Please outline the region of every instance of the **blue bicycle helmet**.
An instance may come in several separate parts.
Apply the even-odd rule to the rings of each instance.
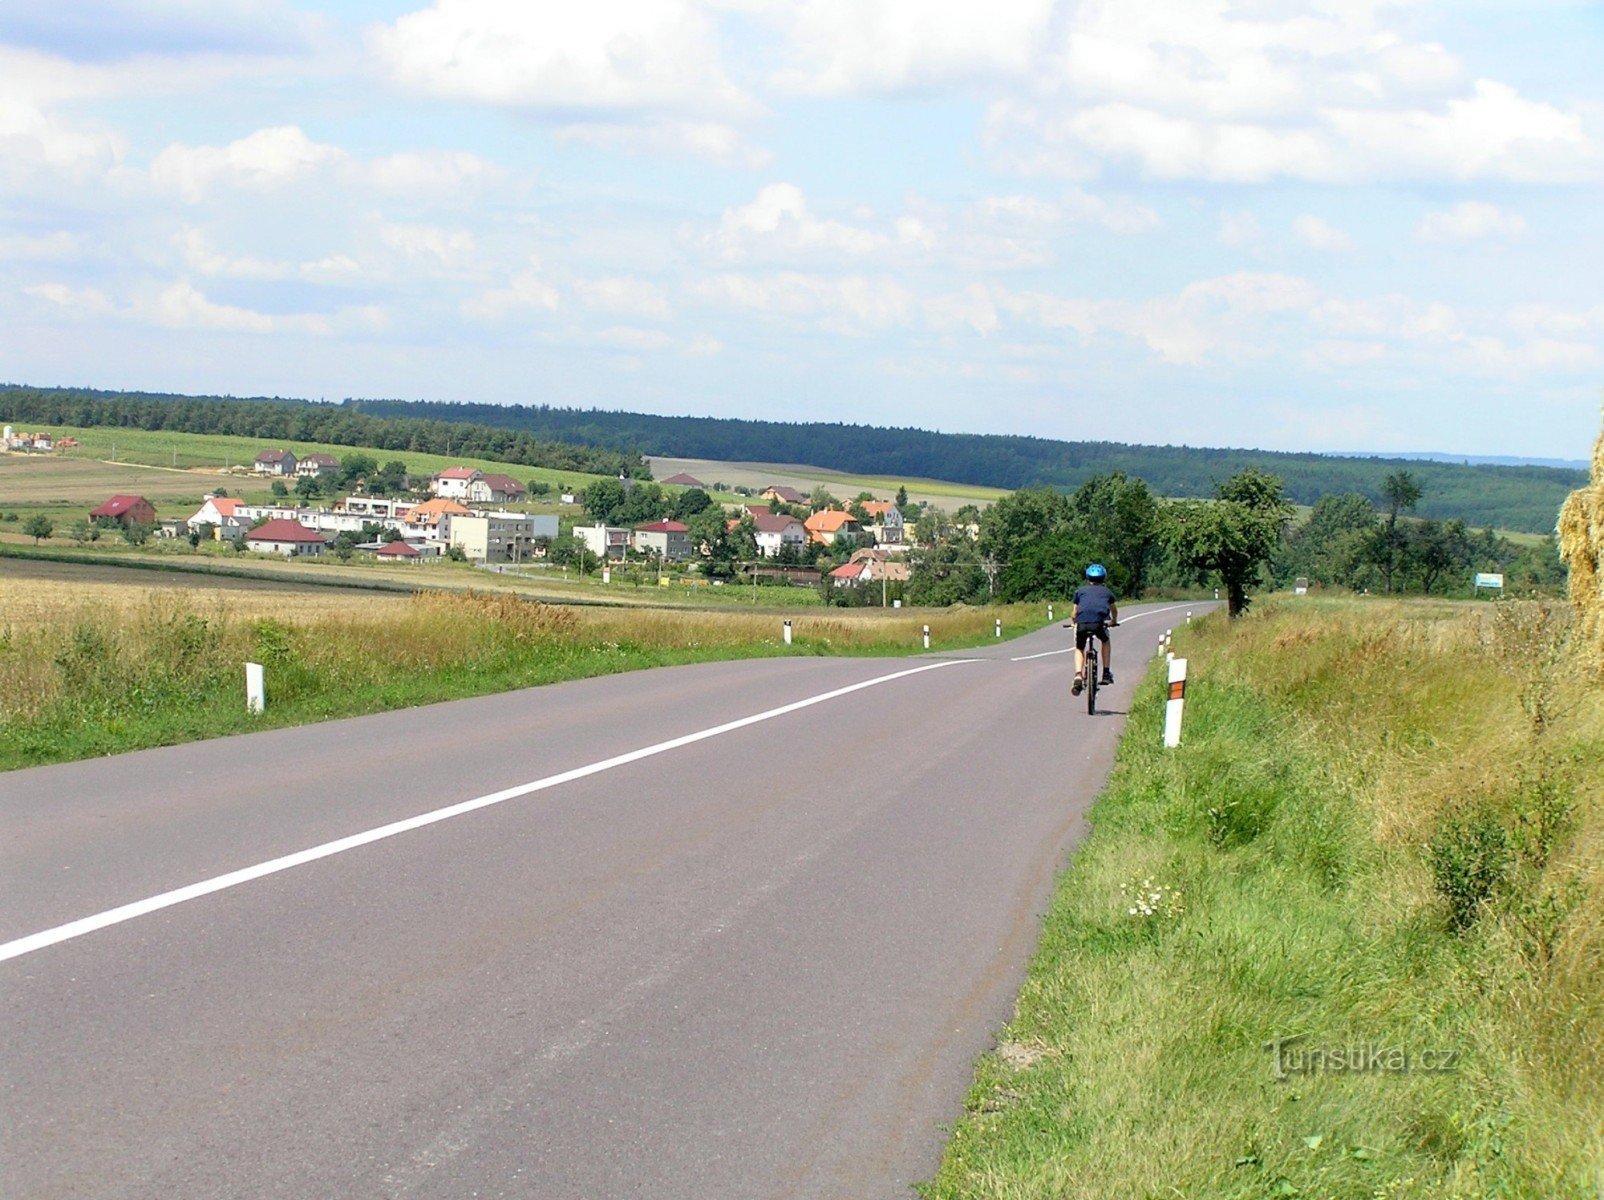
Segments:
[[[1102,580],[1106,578],[1107,573],[1105,567],[1099,563],[1093,563],[1086,568],[1085,574],[1088,579],[1093,580]]]

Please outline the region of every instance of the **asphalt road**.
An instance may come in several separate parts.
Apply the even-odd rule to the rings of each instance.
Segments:
[[[1114,638],[1119,679],[1097,719],[1069,703],[1069,634],[1055,626],[974,653],[896,660],[798,658],[670,668],[0,776],[0,982],[7,1014],[0,1040],[0,1193],[7,1197],[215,1197],[902,1198],[933,1171],[979,1054],[1009,1014],[1051,885],[1108,769],[1130,691],[1163,629],[1185,614],[1132,608]]]

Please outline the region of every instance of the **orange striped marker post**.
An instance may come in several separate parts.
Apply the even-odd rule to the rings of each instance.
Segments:
[[[1169,687],[1165,714],[1164,745],[1170,748],[1177,747],[1180,743],[1187,670],[1187,658],[1171,658],[1168,663],[1168,675]]]

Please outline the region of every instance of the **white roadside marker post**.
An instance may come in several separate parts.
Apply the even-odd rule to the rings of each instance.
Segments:
[[[245,666],[247,711],[251,713],[260,713],[264,711],[265,703],[264,669],[262,664],[247,662]]]
[[[994,636],[1000,639],[1001,633],[1001,623],[1000,618],[995,620],[995,631]]]
[[[1186,624],[1190,625],[1192,618],[1192,611],[1188,610],[1186,614]]]
[[[927,650],[930,648],[930,626],[927,624],[923,626],[922,636],[923,640],[923,648]]]
[[[1049,603],[1047,613],[1047,618],[1050,623],[1054,620],[1054,606]]]
[[[1169,687],[1165,713],[1164,744],[1167,748],[1177,747],[1180,743],[1187,671],[1187,659],[1171,657],[1168,662],[1168,675]]]
[[[793,635],[792,621],[789,619],[784,619],[783,630],[784,644],[788,646],[792,645]]]

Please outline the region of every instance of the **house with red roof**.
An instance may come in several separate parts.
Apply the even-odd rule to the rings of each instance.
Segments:
[[[440,498],[467,500],[470,496],[470,488],[473,482],[481,478],[482,473],[471,467],[458,466],[446,469],[430,479],[429,492]]]
[[[296,456],[288,450],[276,449],[259,453],[254,460],[253,471],[258,475],[278,477],[293,476],[296,472],[298,461]]]
[[[794,488],[778,485],[772,485],[760,493],[760,498],[780,503],[805,505],[809,502],[807,496]]]
[[[91,521],[101,524],[117,524],[126,527],[133,525],[153,525],[156,521],[156,511],[150,501],[141,496],[133,495],[115,495],[106,502],[88,514]]]
[[[690,557],[690,544],[687,525],[671,520],[663,520],[634,527],[633,547],[637,552],[658,555],[667,561],[682,561]]]
[[[304,526],[298,521],[286,518],[275,518],[267,521],[244,535],[247,549],[251,551],[279,554],[288,557],[321,555],[327,548],[327,543],[322,535]]]
[[[659,481],[662,485],[692,487],[706,489],[707,485],[690,474],[681,472]]]
[[[422,556],[418,549],[401,540],[396,540],[388,543],[378,549],[375,553],[380,560],[390,562],[416,562],[421,560]]]
[[[862,561],[845,563],[828,573],[833,588],[856,587],[869,583],[868,564]]]

